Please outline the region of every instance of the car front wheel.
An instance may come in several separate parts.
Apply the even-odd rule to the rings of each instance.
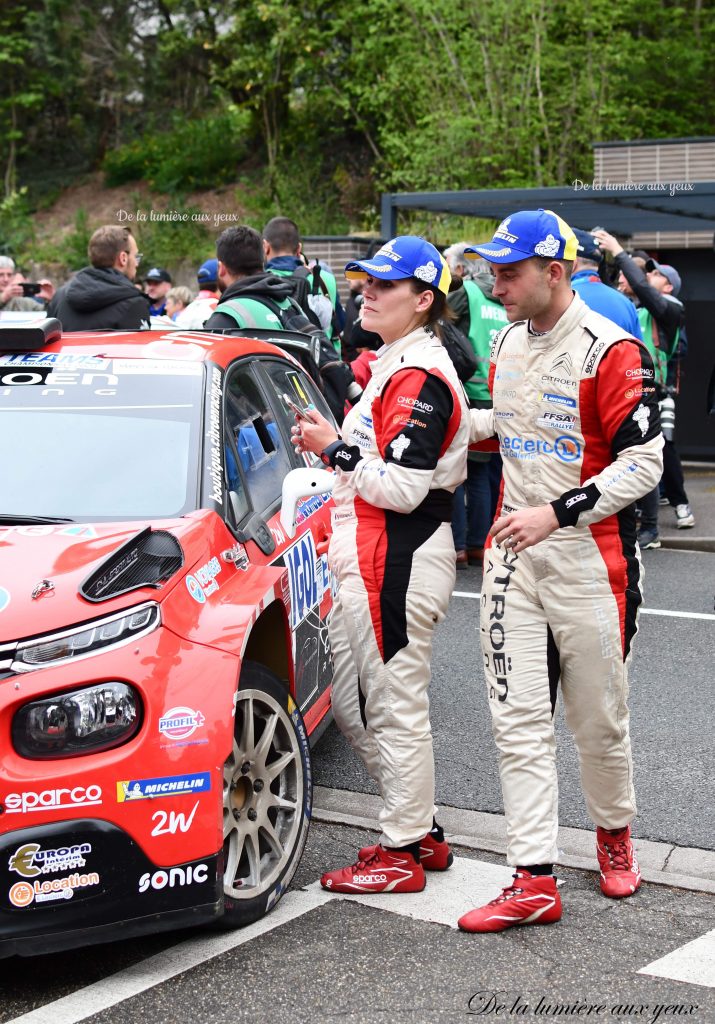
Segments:
[[[232,751],[224,767],[223,796],[224,914],[219,923],[230,928],[248,924],[262,917],[280,898],[287,888],[297,867],[306,841],[312,806],[312,783],[308,737],[300,712],[281,681],[261,664],[247,662],[243,665],[236,697],[234,737]]]

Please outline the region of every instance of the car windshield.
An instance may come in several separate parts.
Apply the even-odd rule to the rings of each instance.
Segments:
[[[3,518],[50,516],[82,521],[171,518],[197,508],[200,429],[204,367],[194,362],[141,359],[113,359],[73,352],[0,354],[0,514]]]

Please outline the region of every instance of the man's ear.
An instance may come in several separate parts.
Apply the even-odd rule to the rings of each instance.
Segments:
[[[225,283],[227,280],[227,273],[225,264],[219,260],[217,262],[217,274],[218,280]]]
[[[129,255],[126,251],[122,250],[116,256],[114,265],[115,269],[122,271],[127,266]]]

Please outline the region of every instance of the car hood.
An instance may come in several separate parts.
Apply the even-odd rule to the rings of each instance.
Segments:
[[[64,628],[149,600],[162,601],[189,569],[206,552],[206,536],[210,529],[210,521],[218,518],[213,511],[202,510],[180,519],[147,522],[52,525],[0,525],[0,644]],[[184,566],[167,582],[159,587],[141,587],[118,596],[97,602],[82,597],[79,590],[82,583],[102,566],[111,555],[148,528],[152,531],[169,531],[179,542],[184,554]]]

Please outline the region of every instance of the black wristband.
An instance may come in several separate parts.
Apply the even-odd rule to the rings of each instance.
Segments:
[[[593,482],[582,488],[575,488],[564,493],[557,499],[550,502],[554,510],[560,527],[575,526],[581,512],[592,509],[602,494]]]
[[[321,453],[320,457],[325,465],[335,469],[339,467],[345,471],[349,472],[355,469],[361,458],[360,450],[355,446],[350,447],[342,440],[338,439],[326,447]]]

